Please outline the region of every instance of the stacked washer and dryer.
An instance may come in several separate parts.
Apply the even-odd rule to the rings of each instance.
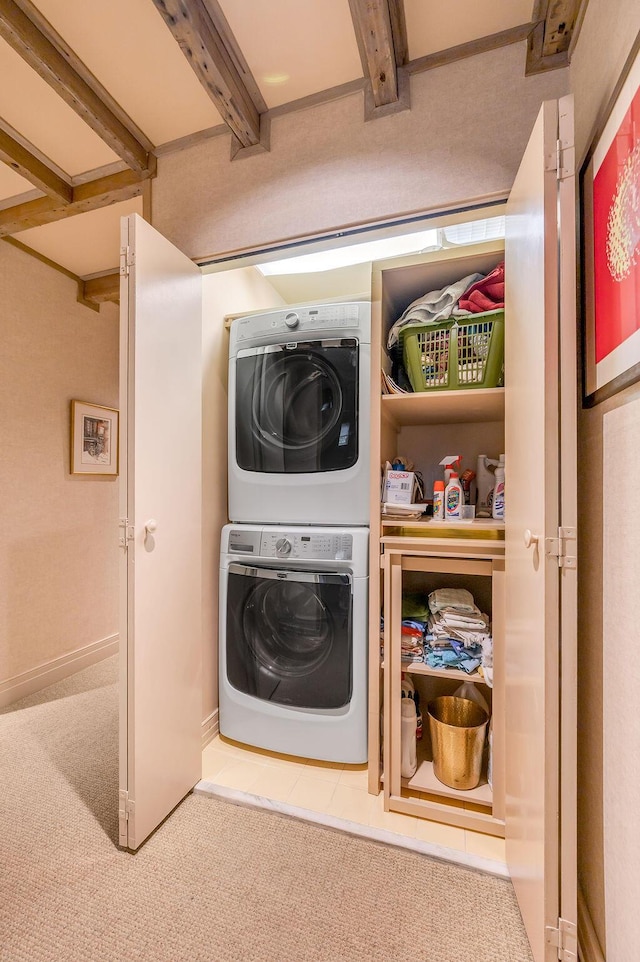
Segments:
[[[220,733],[243,743],[291,755],[338,762],[361,763],[367,759],[367,674],[370,357],[370,304],[362,302],[310,306],[238,318],[231,326],[229,369],[229,521],[222,531],[220,574]]]

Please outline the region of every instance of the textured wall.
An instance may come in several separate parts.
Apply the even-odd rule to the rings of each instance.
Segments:
[[[637,733],[639,723],[635,702],[627,702],[616,693],[614,684],[603,699],[603,661],[620,658],[619,640],[624,637],[637,637],[638,626],[628,621],[626,608],[612,607],[611,585],[604,574],[603,521],[603,460],[617,453],[604,447],[603,425],[607,412],[615,411],[616,434],[636,431],[632,402],[640,396],[640,385],[636,385],[590,410],[581,411],[579,422],[580,497],[579,502],[579,720],[579,877],[598,937],[611,962],[629,962],[636,955],[624,954],[613,931],[607,936],[608,928],[623,923],[615,914],[622,889],[630,885],[637,894],[640,872],[636,861],[635,880],[618,871],[605,878],[603,847],[612,851],[629,841],[626,824],[611,811],[605,818],[604,797],[623,785],[637,798],[640,782],[637,757],[632,764],[625,752],[604,753],[603,743],[612,721]],[[590,0],[570,69],[571,87],[575,95],[577,161],[584,157],[598,120],[607,104],[640,27],[640,6],[636,0]],[[637,522],[638,502],[632,497],[624,512],[607,512],[607,526],[610,543],[621,543],[627,524]],[[637,593],[637,576],[634,584],[632,567],[622,566],[617,569],[629,591]],[[635,927],[635,949],[640,938],[637,912],[625,914],[623,928]],[[603,644],[603,605],[609,615]]]
[[[193,258],[271,243],[285,239],[434,208],[446,208],[482,196],[508,193],[541,101],[567,92],[567,71],[557,71],[525,79],[525,45],[518,44],[414,76],[411,81],[412,110],[364,123],[362,94],[278,118],[272,124],[271,151],[229,163],[229,137],[220,136],[185,151],[160,158],[157,178],[153,183],[153,225]]]
[[[0,244],[0,329],[3,335],[0,356],[0,534],[0,683],[118,632],[117,481],[72,477],[69,472],[69,407],[72,398],[118,407],[118,310],[107,304],[99,314],[76,302],[76,282],[7,244]]]

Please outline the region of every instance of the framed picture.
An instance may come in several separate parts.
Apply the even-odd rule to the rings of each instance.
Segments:
[[[602,124],[592,142],[580,175],[582,227],[582,292],[584,405],[590,407],[640,379],[640,37],[638,37],[609,104]]]
[[[116,477],[118,473],[118,444],[119,412],[115,409],[103,407],[92,403],[75,400],[71,400],[71,473],[75,475],[86,475],[102,477]]]

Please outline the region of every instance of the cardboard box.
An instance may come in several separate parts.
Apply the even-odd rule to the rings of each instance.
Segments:
[[[412,504],[415,486],[415,476],[414,472],[410,472],[397,470],[388,470],[385,475],[384,494],[383,500],[387,503],[404,504]]]

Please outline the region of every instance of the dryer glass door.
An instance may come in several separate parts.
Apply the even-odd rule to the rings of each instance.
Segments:
[[[251,567],[234,563],[229,566],[227,605],[226,661],[228,682],[237,690],[261,699],[288,706],[310,709],[338,709],[350,704],[352,690],[352,580],[349,574],[307,572]]]
[[[235,399],[236,455],[238,466],[244,470],[267,473],[310,473],[343,470],[355,465],[358,458],[358,343],[355,337],[271,345],[239,352],[236,361],[236,395]]]

